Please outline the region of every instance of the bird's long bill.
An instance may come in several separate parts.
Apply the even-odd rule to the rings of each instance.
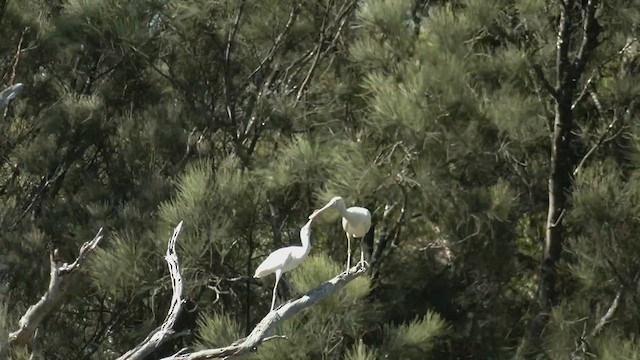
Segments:
[[[319,209],[314,210],[314,212],[310,215],[308,219],[312,220],[326,210],[334,205],[333,203],[328,203],[323,207]]]

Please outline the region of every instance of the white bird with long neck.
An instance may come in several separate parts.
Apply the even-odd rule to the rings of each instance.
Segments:
[[[302,263],[309,253],[311,248],[310,243],[311,226],[312,220],[309,220],[300,230],[300,237],[302,246],[291,246],[279,249],[273,252],[259,265],[254,274],[254,278],[260,278],[275,273],[276,278],[273,290],[272,302],[270,311],[274,310],[276,294],[276,290],[280,279],[283,273],[290,271],[296,268]]]
[[[369,210],[363,207],[354,206],[347,208],[344,199],[339,196],[335,196],[325,206],[320,209],[315,210],[309,218],[311,220],[329,208],[334,208],[339,212],[342,217],[342,226],[346,234],[348,242],[347,271],[350,269],[351,249],[351,238],[363,238],[368,232],[371,226],[371,214]],[[361,256],[359,264],[364,262],[364,252],[361,244]]]

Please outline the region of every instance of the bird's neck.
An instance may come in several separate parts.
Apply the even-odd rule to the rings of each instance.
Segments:
[[[311,250],[310,239],[310,235],[312,234],[309,234],[309,237],[302,237],[301,239],[303,252],[305,257]]]
[[[339,203],[335,205],[336,210],[344,217],[348,217],[349,215],[349,214],[345,205],[341,203]]]

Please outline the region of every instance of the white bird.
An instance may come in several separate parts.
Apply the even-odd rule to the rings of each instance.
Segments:
[[[321,213],[330,208],[334,208],[342,215],[342,226],[346,234],[348,242],[347,271],[350,267],[351,249],[351,238],[363,238],[369,230],[371,226],[371,214],[369,210],[365,208],[356,206],[348,208],[346,208],[345,202],[342,197],[336,196],[329,201],[324,207],[315,211],[309,218],[312,220]],[[364,262],[364,253],[361,245],[361,257],[359,263]]]
[[[274,310],[276,291],[279,281],[283,273],[297,268],[304,260],[310,252],[310,229],[312,220],[309,220],[300,230],[300,238],[303,246],[291,246],[279,249],[273,252],[259,265],[254,274],[254,278],[260,278],[275,273],[276,278],[272,298],[271,311]]]

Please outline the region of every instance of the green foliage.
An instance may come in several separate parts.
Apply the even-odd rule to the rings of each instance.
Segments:
[[[362,341],[360,341],[345,355],[344,360],[376,360],[378,355],[376,351],[368,348],[364,345]]]
[[[303,264],[298,271],[292,272],[291,281],[295,289],[300,293],[304,293],[309,291],[338,274],[342,270],[342,266],[332,260],[325,254],[310,256]],[[348,316],[348,309],[359,303],[368,293],[370,286],[370,280],[366,277],[359,277],[353,281],[341,292],[335,296],[330,297],[323,300],[317,312],[324,313],[334,313],[345,312],[345,316]]]
[[[427,357],[434,346],[434,339],[445,335],[448,331],[445,322],[436,314],[428,311],[425,316],[420,319],[414,319],[410,323],[397,326],[386,326],[384,330],[385,335],[385,339],[382,345],[382,351],[385,357],[396,359]]]
[[[152,258],[160,259],[159,254],[150,253],[147,246],[134,236],[132,232],[126,233],[120,234],[111,234],[110,239],[110,246],[96,249],[96,253],[91,259],[90,269],[92,278],[95,280],[95,285],[99,291],[106,293],[112,299],[120,299],[132,295],[140,290],[142,284],[155,280],[151,272],[153,263],[148,261],[150,256]]]
[[[637,339],[633,335],[630,339],[619,335],[609,335],[605,334],[604,338],[596,343],[597,353],[598,357],[604,360],[622,359],[635,360],[640,359],[640,346]]]
[[[198,320],[197,326],[198,328],[198,336],[199,340],[196,344],[196,348],[200,350],[210,348],[215,348],[227,346],[242,337],[242,331],[239,325],[227,315],[214,313],[209,315],[201,316]]]
[[[48,335],[40,344],[42,358],[115,358],[132,347],[164,319],[172,292],[164,256],[172,228],[184,221],[177,248],[189,309],[174,330],[181,334],[151,356],[160,358],[179,348],[224,346],[247,334],[262,317],[270,302],[272,278],[262,283],[251,278],[260,259],[279,247],[299,243],[298,232],[313,210],[338,194],[351,206],[367,206],[374,216],[374,237],[353,241],[355,258],[363,242],[372,271],[286,322],[276,332],[289,338],[266,341],[252,357],[264,359],[514,358],[539,305],[537,288],[548,204],[550,129],[555,119],[554,101],[535,70],[556,86],[557,23],[561,8],[557,2],[539,0],[391,1],[294,1],[114,0],[30,1],[8,1],[0,11],[0,89],[18,81],[26,88],[0,119],[0,277],[8,289],[0,318],[0,337],[15,329],[20,315],[42,295],[49,278],[49,253],[56,248],[63,262],[73,262],[81,245],[102,226],[108,236],[90,258],[61,309],[41,325]],[[601,332],[589,340],[589,352],[604,359],[633,358],[637,352],[638,292],[639,175],[640,134],[632,104],[639,90],[637,24],[640,8],[632,1],[615,1],[599,7],[596,15],[603,32],[575,92],[578,97],[589,78],[591,83],[574,107],[570,164],[573,168],[593,149],[573,179],[569,206],[563,214],[565,240],[558,273],[559,304],[554,308],[541,345],[550,358],[569,359],[584,332],[592,330],[622,288],[618,309]],[[337,211],[314,224],[312,256],[288,275],[279,302],[313,289],[343,270],[346,246]],[[571,44],[582,42],[582,1],[574,4]],[[17,358],[30,356],[19,348]]]

